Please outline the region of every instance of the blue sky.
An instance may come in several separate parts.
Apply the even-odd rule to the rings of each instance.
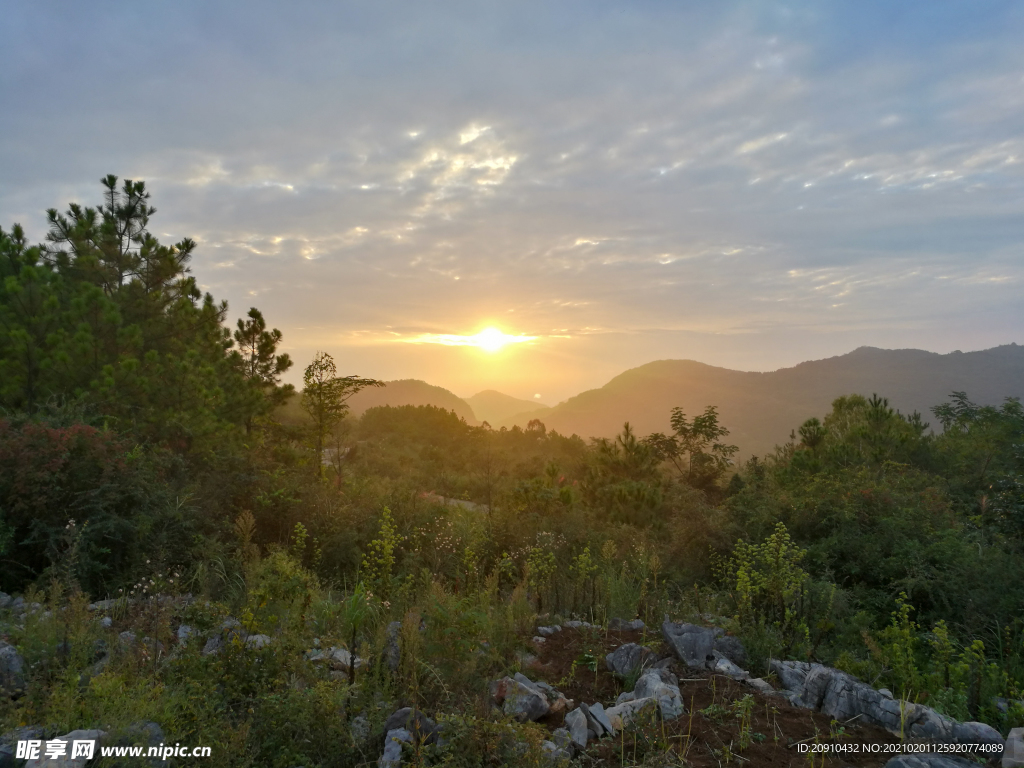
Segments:
[[[98,201],[98,179],[107,173],[147,180],[158,210],[152,229],[164,240],[191,236],[201,243],[193,268],[201,283],[239,314],[259,305],[302,367],[317,348],[332,352],[343,371],[387,378],[423,378],[464,395],[489,387],[552,403],[652,359],[691,358],[726,367],[767,370],[868,345],[952,351],[1024,340],[1024,4],[1004,2],[496,3],[1,3],[5,32],[0,54],[0,224],[22,223],[38,239],[46,207]],[[397,343],[427,334],[473,334],[488,326],[538,339],[500,352]]]

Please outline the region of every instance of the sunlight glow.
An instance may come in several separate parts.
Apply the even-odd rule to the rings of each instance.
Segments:
[[[422,334],[413,338],[399,340],[406,343],[423,344],[436,344],[448,346],[468,346],[480,348],[490,353],[498,352],[504,347],[510,344],[529,342],[535,340],[536,336],[516,335],[509,335],[493,327],[489,327],[474,335],[436,334]]]

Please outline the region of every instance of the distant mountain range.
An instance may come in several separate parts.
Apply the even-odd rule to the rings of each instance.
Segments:
[[[452,410],[472,424],[487,421],[495,428],[525,425],[537,417],[551,430],[586,437],[614,437],[628,420],[640,435],[668,430],[670,408],[680,405],[689,416],[702,412],[707,405],[717,405],[721,423],[731,430],[729,440],[739,446],[744,456],[764,454],[787,440],[790,432],[811,416],[824,417],[836,397],[846,394],[881,395],[903,413],[918,411],[935,426],[930,408],[947,400],[952,391],[965,391],[976,403],[998,405],[1007,397],[1024,397],[1024,347],[1012,344],[977,352],[940,354],[911,349],[895,350],[861,347],[847,354],[768,372],[745,372],[716,367],[689,360],[661,360],[626,371],[598,389],[586,391],[550,409],[488,389],[464,401],[447,390],[415,380],[391,382],[383,389],[364,390],[349,401],[356,416],[374,405],[429,404]]]
[[[550,410],[548,406],[532,401],[515,398],[493,390],[486,390],[464,399],[471,407],[477,419],[482,422],[487,421],[493,428],[510,419],[514,420],[526,413],[543,413]]]

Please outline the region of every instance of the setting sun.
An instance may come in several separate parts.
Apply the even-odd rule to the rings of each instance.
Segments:
[[[413,338],[399,340],[406,343],[423,344],[437,344],[447,346],[469,346],[479,348],[490,353],[496,353],[509,344],[523,343],[535,340],[537,336],[515,335],[509,335],[494,327],[489,327],[473,335],[441,334],[422,334]]]

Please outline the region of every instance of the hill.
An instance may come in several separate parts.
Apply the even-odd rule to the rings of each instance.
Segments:
[[[881,395],[888,398],[891,405],[905,413],[918,411],[935,426],[930,407],[947,400],[951,391],[964,390],[976,403],[997,405],[1007,397],[1024,397],[1024,347],[1012,344],[977,352],[940,354],[911,349],[895,350],[861,347],[847,354],[770,372],[745,372],[716,367],[690,360],[660,360],[624,372],[599,389],[586,391],[548,410],[541,418],[550,430],[587,437],[614,436],[628,420],[640,435],[667,430],[670,408],[680,405],[690,417],[711,404],[718,406],[721,422],[731,430],[730,441],[740,446],[742,455],[761,455],[787,440],[790,432],[811,416],[823,417],[836,397],[845,394]],[[522,426],[537,413],[516,416],[510,422]]]
[[[548,406],[545,406],[538,402],[516,398],[494,390],[484,390],[464,400],[470,405],[479,422],[486,421],[493,426],[496,426],[504,420],[528,412],[542,412],[548,410]]]
[[[411,405],[431,405],[452,411],[472,425],[477,425],[479,421],[466,401],[444,388],[413,379],[386,382],[386,387],[366,389],[356,394],[348,401],[351,415],[357,417],[372,407],[388,405],[392,406]]]

